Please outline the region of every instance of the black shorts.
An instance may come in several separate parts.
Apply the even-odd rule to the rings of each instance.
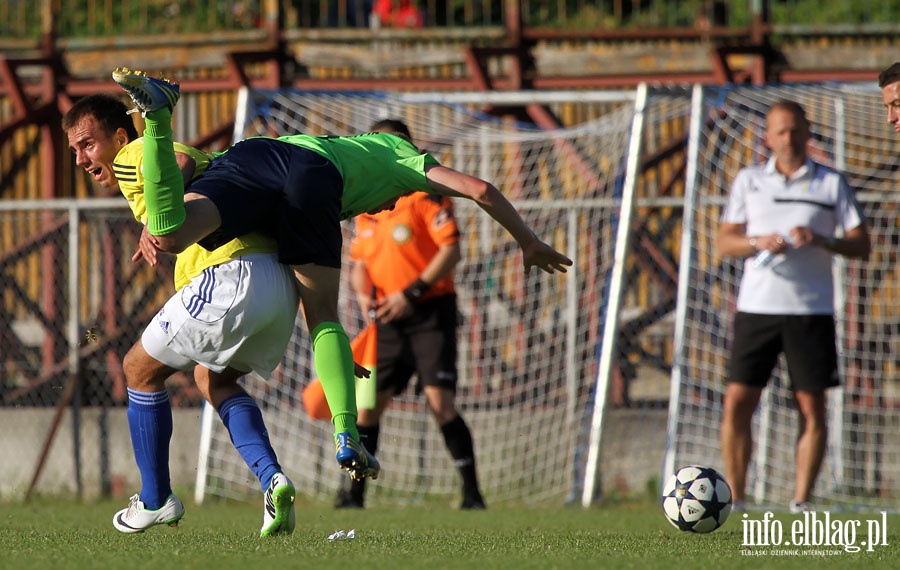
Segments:
[[[765,387],[769,380],[780,353],[784,352],[792,390],[818,392],[839,385],[835,329],[835,323],[832,315],[769,315],[738,312],[735,317],[733,338],[728,381],[756,387]]]
[[[455,295],[446,295],[418,303],[414,315],[406,319],[386,324],[379,324],[377,328],[377,362],[376,375],[377,389],[380,393],[391,389],[395,395],[405,390],[414,372],[418,376],[417,393],[421,391],[422,386],[435,386],[455,392],[457,384],[457,307]]]
[[[324,266],[340,268],[342,239],[340,216],[343,181],[338,170],[329,160],[315,152],[292,144],[265,138],[251,138],[236,144],[224,154],[214,159],[206,171],[191,183],[188,190],[205,196],[215,204],[222,219],[221,227],[198,243],[210,252],[239,236],[252,232],[260,232],[274,237],[278,242],[279,261],[288,264],[314,263]]]

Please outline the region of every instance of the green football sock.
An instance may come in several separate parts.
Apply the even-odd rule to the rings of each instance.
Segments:
[[[341,324],[333,322],[322,322],[311,332],[314,355],[315,368],[321,382],[332,416],[335,434],[349,432],[354,440],[359,441],[359,434],[356,426],[357,408],[355,386],[355,368],[349,340]]]
[[[186,214],[184,204],[184,185],[183,176],[176,160],[173,142],[171,122],[171,113],[167,108],[145,114],[145,121],[143,163],[144,189],[148,220],[148,231],[154,235],[166,235],[176,230],[185,222]]]

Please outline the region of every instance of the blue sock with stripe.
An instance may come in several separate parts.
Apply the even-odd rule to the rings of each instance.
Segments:
[[[148,510],[157,510],[162,506],[171,493],[169,463],[169,448],[173,430],[172,410],[167,390],[156,392],[141,392],[127,389],[129,403],[127,414],[128,422],[135,459],[141,475],[142,484],[140,499]]]
[[[274,475],[281,470],[275,453],[271,445],[261,411],[254,399],[245,393],[230,396],[219,406],[218,413],[230,435],[233,444],[247,465],[258,478],[263,492],[267,489]]]

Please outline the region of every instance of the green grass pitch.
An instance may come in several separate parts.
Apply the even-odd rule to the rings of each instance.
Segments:
[[[142,534],[122,535],[111,526],[112,513],[126,505],[126,500],[80,504],[44,499],[27,504],[0,504],[0,569],[87,569],[142,570],[149,568],[174,568],[187,570],[360,568],[365,570],[444,569],[635,569],[648,570],[778,568],[900,568],[900,515],[888,515],[887,545],[868,552],[819,555],[778,553],[748,556],[742,544],[742,519],[734,514],[721,529],[705,536],[679,532],[667,523],[658,504],[650,502],[618,502],[586,509],[493,507],[484,512],[462,512],[442,506],[335,511],[327,505],[313,503],[301,496],[297,506],[297,529],[291,537],[258,538],[262,505],[215,501],[200,507],[188,503],[186,516],[177,528],[157,526]],[[329,542],[326,537],[335,531],[355,529],[355,540]],[[873,518],[875,514],[841,514],[841,518]],[[787,527],[796,516],[777,514]]]

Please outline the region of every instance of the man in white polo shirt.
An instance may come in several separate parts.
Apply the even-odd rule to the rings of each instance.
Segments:
[[[728,201],[720,222],[717,245],[720,256],[747,257],[739,290],[721,432],[723,460],[737,510],[744,508],[746,476],[752,453],[751,419],[780,354],[784,352],[801,422],[801,430],[796,449],[795,493],[790,505],[791,513],[811,510],[810,495],[826,452],[826,389],[839,385],[833,300],[832,254],[865,259],[870,251],[869,233],[863,213],[844,177],[836,170],[807,158],[806,146],[812,134],[803,108],[795,102],[784,100],[773,103],[766,116],[765,142],[772,155],[766,163],[743,168],[734,179]]]

